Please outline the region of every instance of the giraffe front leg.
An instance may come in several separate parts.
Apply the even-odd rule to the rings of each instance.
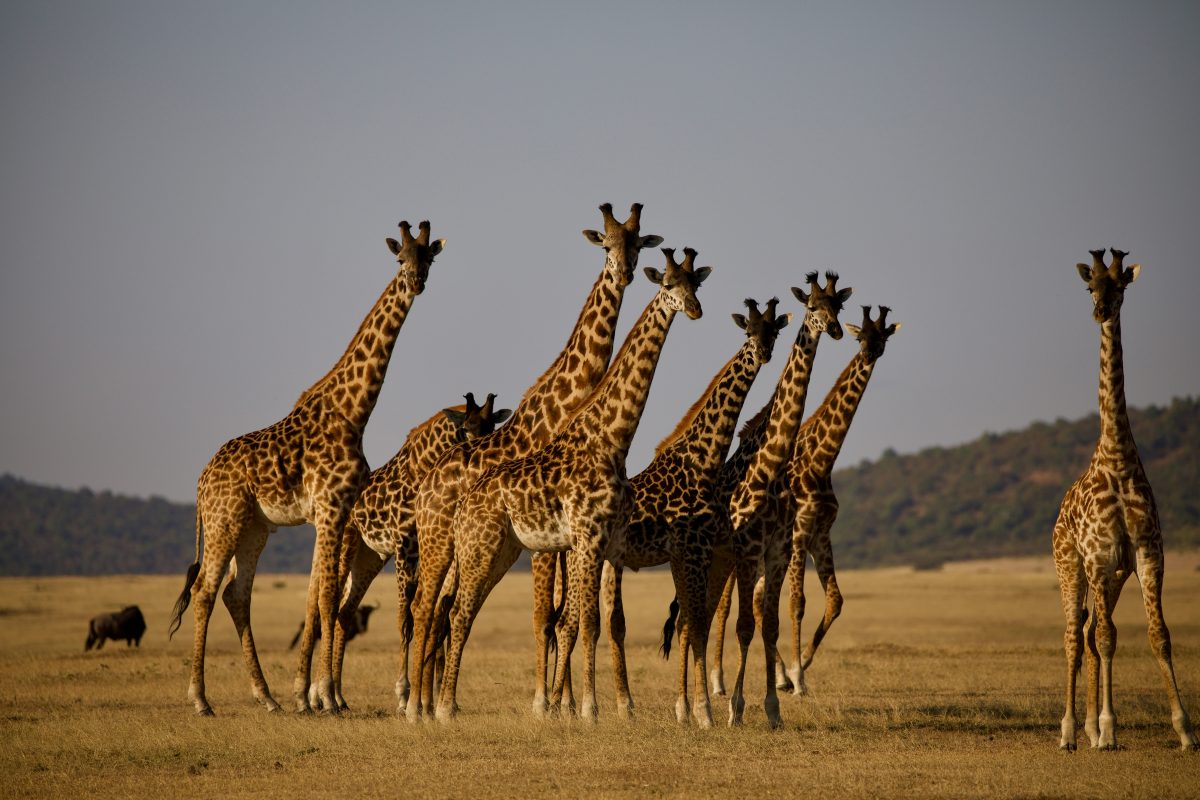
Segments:
[[[739,560],[736,569],[739,600],[739,609],[736,627],[736,636],[739,648],[739,662],[733,690],[729,696],[729,726],[734,727],[743,725],[745,704],[744,695],[744,680],[749,648],[752,641],[755,629],[754,597],[757,583],[757,562],[746,560]]]
[[[280,711],[280,706],[271,695],[258,658],[251,625],[251,600],[257,561],[266,542],[269,533],[264,523],[246,523],[240,531],[234,557],[234,564],[230,580],[222,594],[222,599],[232,618],[240,639],[246,668],[250,674],[252,694],[270,712]]]
[[[548,715],[550,708],[547,692],[547,671],[555,635],[555,625],[562,610],[555,607],[555,591],[559,553],[536,553],[530,558],[533,584],[533,617],[532,624],[535,643],[535,690],[531,708],[535,717],[542,718]],[[562,578],[565,585],[565,574]]]
[[[1098,718],[1099,736],[1096,747],[1102,750],[1117,750],[1117,744],[1115,732],[1116,718],[1112,695],[1112,662],[1115,651],[1117,636],[1115,626],[1112,621],[1112,610],[1120,588],[1119,584],[1115,587],[1110,583],[1097,592],[1096,603],[1096,644],[1099,655],[1099,714]]]
[[[803,541],[794,544],[788,568],[789,588],[789,605],[791,616],[792,661],[790,665],[784,665],[781,658],[784,669],[777,686],[780,690],[789,691],[798,696],[808,694],[802,663],[802,622],[806,605],[804,586],[807,557],[807,535]]]
[[[596,644],[599,632],[599,596],[603,557],[607,544],[607,535],[601,531],[583,537],[575,536],[576,544],[574,548],[578,554],[575,570],[571,577],[578,587],[576,594],[580,622],[579,627],[584,649],[584,667],[582,697],[580,708],[580,718],[587,723],[595,723],[598,718],[595,671]]]
[[[621,583],[623,568],[619,563],[615,564],[606,560],[602,567],[602,587],[601,592],[607,614],[610,639],[610,650],[615,688],[617,713],[620,718],[628,720],[633,718],[634,704],[630,689],[625,652],[626,623],[623,608]]]
[[[345,710],[349,708],[344,696],[342,680],[344,661],[349,631],[356,628],[358,613],[362,601],[372,582],[386,564],[390,556],[382,556],[367,545],[352,524],[347,526],[347,546],[343,548],[342,566],[339,570],[339,580],[344,584],[341,601],[337,610],[333,652],[332,672],[334,699],[339,709]]]
[[[400,644],[395,692],[398,713],[404,713],[410,696],[409,653],[414,632],[413,607],[417,589],[418,563],[415,539],[410,535],[406,541],[412,544],[399,546],[396,550],[397,626],[400,636]]]
[[[823,527],[812,542],[810,551],[817,569],[819,578],[825,593],[825,610],[822,618],[802,656],[799,666],[801,679],[811,664],[816,651],[833,623],[840,615],[844,602],[837,581],[828,527]]]
[[[1064,549],[1060,555],[1056,546],[1057,568],[1063,612],[1065,617],[1064,648],[1067,666],[1065,708],[1061,724],[1060,750],[1075,751],[1077,722],[1076,711],[1076,684],[1082,661],[1084,643],[1083,623],[1084,619],[1083,604],[1086,592],[1086,585],[1081,563],[1073,547]],[[1060,536],[1056,531],[1056,543]]]
[[[1200,748],[1187,713],[1183,706],[1173,667],[1170,635],[1163,616],[1161,597],[1161,588],[1163,572],[1163,559],[1161,548],[1143,548],[1137,551],[1137,568],[1140,586],[1148,622],[1148,636],[1164,682],[1171,710],[1172,725],[1179,738],[1182,750],[1196,750]]]
[[[723,666],[723,653],[727,622],[731,609],[736,576],[735,572],[728,564],[714,567],[710,573],[708,584],[709,599],[707,606],[708,617],[713,620],[714,627],[712,637],[714,652],[709,674],[709,679],[712,695],[722,697],[726,695]]]
[[[779,624],[779,601],[783,580],[786,572],[788,554],[773,554],[768,550],[764,565],[761,600],[761,628],[764,651],[766,689],[764,699],[764,709],[769,727],[778,730],[783,724],[776,686],[775,673]]]

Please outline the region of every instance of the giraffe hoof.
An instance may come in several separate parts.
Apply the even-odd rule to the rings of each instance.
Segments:
[[[1064,742],[1060,744],[1059,749],[1063,751],[1072,753],[1076,752],[1077,748],[1075,743],[1071,742]]]
[[[211,707],[204,706],[206,707],[196,709],[197,716],[206,717],[215,717],[215,714]]]

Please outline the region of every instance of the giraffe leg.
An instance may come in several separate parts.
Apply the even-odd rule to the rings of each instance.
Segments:
[[[310,681],[310,670],[314,643],[306,633],[302,640],[302,650],[294,684],[294,692],[298,709],[309,705],[308,687],[311,681],[317,686],[317,693],[323,712],[331,714],[339,714],[339,707],[334,697],[332,672],[334,636],[328,635],[336,626],[335,615],[336,604],[340,598],[339,570],[342,535],[353,503],[357,496],[357,485],[353,489],[327,493],[322,502],[314,503],[318,510],[314,523],[317,530],[313,571],[310,577],[310,587],[316,582],[316,614],[311,607],[314,592],[310,588],[308,617],[311,621],[319,614],[321,628],[327,635],[322,637],[316,680]]]
[[[395,694],[397,699],[397,711],[402,714],[406,708],[410,694],[409,663],[409,652],[413,635],[412,609],[417,589],[418,569],[418,557],[415,536],[401,537],[401,544],[397,546],[396,554],[397,612],[397,626],[400,633],[400,646]]]
[[[1170,635],[1163,617],[1161,593],[1164,563],[1161,547],[1140,547],[1137,552],[1137,571],[1148,622],[1148,634],[1152,650],[1159,665],[1169,700],[1173,727],[1179,737],[1182,750],[1196,750],[1200,748],[1187,713],[1183,706],[1173,668]]]
[[[334,696],[339,708],[343,710],[349,709],[342,692],[342,677],[348,630],[357,623],[356,616],[362,600],[371,584],[390,558],[390,554],[381,555],[369,547],[353,524],[347,526],[346,540],[342,555],[343,566],[339,570],[339,578],[344,574],[342,599],[337,611],[332,670]]]
[[[682,623],[680,645],[680,669],[676,711],[677,721],[683,723],[689,719],[687,665],[690,652],[694,675],[694,700],[690,712],[700,727],[706,729],[714,726],[708,689],[706,655],[708,634],[708,605],[707,577],[711,552],[698,552],[671,564],[676,593],[679,600]]]
[[[1112,663],[1117,641],[1117,634],[1112,619],[1112,615],[1120,589],[1120,581],[1110,575],[1096,594],[1095,602],[1096,616],[1095,641],[1099,656],[1099,713],[1098,717],[1099,739],[1096,745],[1100,750],[1116,750],[1117,746],[1115,731],[1116,725],[1116,715],[1113,707],[1112,686]]]
[[[406,718],[411,722],[419,721],[423,711],[433,711],[428,705],[421,705],[425,695],[432,696],[432,687],[423,684],[427,663],[432,657],[430,635],[440,591],[450,569],[454,554],[452,540],[438,523],[442,520],[430,515],[430,521],[418,519],[419,552],[420,556],[418,585],[413,605],[413,629],[411,651],[408,670],[410,691],[405,710]]]
[[[777,681],[777,688],[786,691],[790,690],[796,696],[808,694],[802,663],[802,622],[806,606],[804,583],[808,556],[807,533],[802,537],[794,537],[793,551],[788,565],[789,603],[791,617],[792,661],[790,667],[781,660],[782,672]],[[797,524],[801,521],[798,515]]]
[[[533,584],[533,615],[532,624],[535,643],[535,690],[532,706],[533,714],[537,717],[544,717],[549,711],[550,707],[547,697],[547,671],[555,620],[555,582],[559,553],[535,553],[531,560]]]
[[[458,709],[456,698],[458,678],[460,673],[462,653],[474,621],[491,588],[495,586],[519,556],[521,549],[514,539],[501,532],[504,537],[501,542],[488,541],[484,547],[478,542],[458,543],[458,572],[455,611],[450,617],[450,636],[446,647],[445,664],[435,716],[439,722],[449,722],[457,715]],[[497,520],[472,518],[470,524],[475,527],[496,529],[500,527]]]
[[[611,657],[616,697],[616,707],[619,718],[628,719],[633,717],[634,703],[630,689],[626,659],[625,646],[626,626],[621,590],[623,566],[606,560],[603,564],[601,578],[602,584],[601,595],[608,622]]]
[[[842,595],[837,584],[834,562],[828,527],[823,527],[811,544],[811,551],[821,584],[825,592],[825,610],[822,618],[803,654],[800,664],[800,679],[803,683],[804,672],[810,666],[816,651],[829,629],[840,614],[844,603]]]
[[[739,647],[739,658],[738,669],[733,690],[729,697],[729,726],[740,726],[743,722],[745,704],[744,695],[744,680],[749,648],[755,631],[755,597],[757,582],[757,562],[739,558],[736,568],[739,599],[739,611],[736,626],[736,636]]]
[[[576,586],[577,609],[579,620],[579,634],[583,644],[583,684],[579,715],[584,722],[594,723],[599,715],[596,694],[595,665],[596,647],[599,631],[599,595],[602,567],[608,543],[608,537],[605,531],[589,531],[583,535],[575,534],[573,550],[578,554],[575,569],[571,577]]]
[[[204,668],[207,632],[218,591],[233,553],[234,534],[231,526],[214,522],[206,522],[202,569],[197,575],[192,587],[194,623],[194,640],[188,696],[193,703],[197,714],[212,717],[214,713],[206,698]]]
[[[245,663],[251,678],[253,696],[271,712],[281,709],[270,693],[258,659],[250,622],[250,609],[253,584],[258,558],[267,541],[268,529],[264,523],[247,520],[241,529],[234,554],[230,580],[222,593],[222,600],[232,618],[240,639]]]
[[[1054,537],[1056,562],[1063,612],[1065,619],[1064,646],[1067,670],[1065,708],[1061,726],[1060,749],[1071,751],[1076,750],[1076,683],[1082,661],[1083,649],[1083,606],[1087,586],[1081,560],[1073,545],[1066,541],[1057,526]]]
[[[783,726],[775,678],[779,624],[779,599],[790,555],[790,546],[782,553],[777,553],[774,548],[769,548],[764,558],[764,571],[761,596],[756,598],[760,616],[761,632],[764,651],[766,689],[764,700],[764,709],[770,729],[777,729]]]
[[[1093,748],[1098,747],[1100,737],[1099,718],[1100,659],[1096,636],[1098,617],[1093,593],[1093,598],[1091,612],[1088,616],[1084,633],[1085,653],[1087,669],[1087,681],[1085,703],[1085,722],[1084,729]]]
[[[721,566],[715,564],[710,573],[708,584],[709,597],[707,610],[715,626],[712,633],[714,648],[712,663],[709,675],[711,694],[715,696],[726,696],[724,681],[723,653],[727,622],[731,609],[736,577],[736,572],[727,565]],[[721,592],[714,597],[716,591]]]
[[[551,713],[559,714],[564,708],[572,714],[577,710],[573,694],[570,663],[579,632],[579,607],[574,576],[576,570],[577,559],[574,553],[568,553],[566,574],[561,577],[566,582],[567,600],[565,608],[556,625],[555,633],[557,645],[556,650],[555,676],[550,698]]]

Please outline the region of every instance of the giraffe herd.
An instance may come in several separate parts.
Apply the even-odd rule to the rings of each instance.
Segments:
[[[400,223],[401,240],[386,239],[398,269],[333,368],[302,394],[289,414],[272,426],[226,441],[202,471],[197,487],[196,554],[171,618],[172,635],[194,599],[194,639],[188,695],[199,715],[213,715],[203,683],[207,631],[220,583],[231,576],[221,595],[239,635],[253,696],[270,711],[280,710],[259,664],[249,617],[258,556],[275,528],[311,522],[317,531],[293,700],[297,712],[346,710],[342,681],[347,629],[369,585],[389,559],[396,558],[397,624],[402,633],[396,684],[398,711],[410,720],[454,718],[461,658],[480,607],[523,550],[533,554],[535,662],[533,710],[537,716],[575,705],[569,656],[578,640],[583,650],[579,716],[590,722],[598,716],[595,661],[602,616],[608,624],[618,716],[632,716],[621,587],[623,570],[669,564],[677,596],[663,636],[666,653],[678,622],[680,654],[675,711],[677,721],[712,727],[711,695],[725,695],[721,645],[736,586],[738,667],[728,701],[729,725],[743,724],[745,670],[756,627],[762,639],[766,681],[763,708],[771,728],[783,726],[777,690],[806,694],[805,672],[843,604],[834,571],[830,531],[839,511],[831,471],[877,362],[901,324],[887,321],[890,308],[863,306],[860,326],[838,321],[852,289],[839,287],[836,273],[809,273],[793,294],[803,307],[795,339],[771,398],[742,428],[737,448],[728,455],[745,398],[793,315],[777,313],[778,300],[745,300],[747,314],[732,314],[745,339],[638,475],[627,476],[626,460],[648,397],[663,345],[679,312],[692,321],[703,315],[698,291],[713,268],[696,266],[697,250],[663,248],[665,267],[643,270],[657,290],[613,356],[616,322],[642,250],[661,246],[662,236],[641,234],[641,204],[622,222],[603,204],[603,230],[584,230],[586,240],[604,249],[604,263],[563,350],[512,410],[494,408],[495,395],[442,410],[412,430],[392,460],[371,472],[361,444],[402,326],[446,240],[430,240],[430,223]],[[1154,500],[1134,443],[1125,407],[1119,317],[1124,292],[1141,271],[1113,249],[1111,266],[1097,249],[1091,266],[1079,265],[1101,327],[1100,440],[1088,469],[1066,494],[1052,536],[1066,622],[1067,697],[1060,747],[1075,750],[1075,690],[1086,644],[1088,672],[1085,731],[1096,749],[1116,748],[1112,702],[1113,608],[1126,578],[1136,570],[1149,621],[1150,640],[1168,691],[1173,725],[1184,749],[1198,749],[1176,682],[1161,601],[1163,542]],[[857,351],[814,413],[804,417],[811,371],[822,334],[838,341],[846,329],[857,340]],[[824,612],[807,645],[801,644],[805,567],[811,556],[825,595]],[[785,577],[790,578],[791,661],[778,651],[779,607]],[[336,633],[323,638],[313,667],[316,625]],[[716,623],[711,673],[707,660],[709,628]]]

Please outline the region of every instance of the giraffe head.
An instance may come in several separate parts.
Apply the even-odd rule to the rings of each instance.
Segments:
[[[1089,251],[1094,259],[1091,267],[1082,263],[1077,263],[1077,270],[1086,284],[1094,304],[1093,317],[1099,323],[1107,322],[1118,315],[1121,307],[1126,287],[1136,280],[1140,272],[1140,264],[1134,264],[1127,268],[1123,266],[1123,259],[1129,253],[1112,248],[1112,262],[1110,266],[1104,264],[1104,248]]]
[[[444,247],[446,240],[442,239],[430,242],[430,224],[427,220],[420,222],[418,236],[412,237],[410,224],[406,221],[400,221],[399,225],[402,237],[401,242],[391,238],[385,239],[390,250],[394,254],[399,265],[399,275],[403,277],[409,288],[417,295],[423,292],[431,264]]]
[[[744,301],[749,311],[748,316],[737,314],[732,315],[734,322],[745,331],[748,339],[755,343],[755,357],[759,365],[769,363],[779,331],[789,324],[791,313],[776,318],[777,297],[768,301],[765,313],[760,313],[756,300],[748,298]]]
[[[857,340],[860,346],[860,351],[870,364],[876,361],[883,353],[888,339],[903,326],[899,323],[887,324],[886,319],[891,308],[884,306],[879,306],[879,315],[877,320],[871,320],[871,309],[870,305],[863,305],[863,320],[861,328],[848,322],[845,326]]]
[[[498,425],[507,420],[512,413],[510,409],[493,410],[495,394],[489,393],[485,402],[482,406],[476,404],[473,394],[469,392],[463,397],[466,401],[465,409],[451,408],[443,409],[443,414],[457,426],[460,440],[478,438],[492,433]]]
[[[830,271],[825,272],[827,284],[823,289],[818,282],[818,273],[814,271],[807,274],[806,279],[811,288],[807,293],[799,287],[792,287],[792,293],[805,305],[806,315],[802,324],[806,325],[815,338],[825,331],[833,340],[841,340],[843,333],[838,316],[845,302],[853,292],[852,288],[836,289],[838,273]]]
[[[678,264],[674,261],[674,248],[661,248],[666,257],[666,268],[664,272],[647,266],[644,271],[650,281],[660,286],[659,294],[664,296],[669,308],[675,311],[682,311],[692,320],[702,317],[702,309],[695,292],[712,271],[712,267],[695,268],[694,263],[697,252],[691,248],[684,248],[684,260]]]
[[[659,246],[663,241],[663,237],[656,235],[640,235],[640,216],[643,204],[633,203],[628,219],[622,224],[613,215],[611,204],[605,203],[599,207],[603,215],[604,225],[604,233],[586,228],[582,233],[592,243],[603,248],[606,252],[605,269],[611,272],[616,279],[618,286],[626,287],[633,278],[639,255],[641,249]]]

